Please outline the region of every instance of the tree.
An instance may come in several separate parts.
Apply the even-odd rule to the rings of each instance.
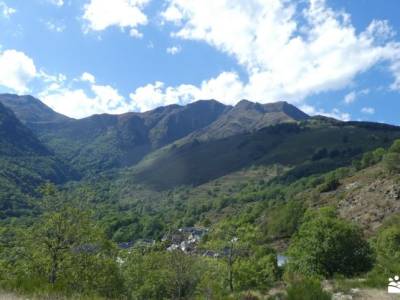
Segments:
[[[203,271],[202,265],[198,263],[199,258],[185,254],[179,250],[170,252],[166,252],[165,250],[157,251],[152,250],[147,252],[141,252],[135,249],[131,253],[127,255],[126,260],[123,265],[123,270],[128,288],[130,298],[137,299],[189,299],[194,293]]]
[[[330,277],[337,273],[349,276],[368,271],[372,265],[372,252],[368,244],[363,238],[362,233],[359,228],[343,220],[338,219],[334,210],[330,208],[324,208],[316,211],[312,210],[308,211],[305,216],[304,222],[292,239],[288,252],[289,262],[287,268],[288,273],[297,273],[309,276],[321,276]]]
[[[400,173],[400,154],[395,152],[390,152],[384,156],[384,158],[383,162],[385,167],[388,172],[393,174]]]
[[[398,140],[395,140],[389,149],[389,152],[393,153],[397,153],[400,154],[400,139],[396,139]]]
[[[366,168],[374,164],[375,163],[374,154],[371,152],[365,152],[361,160],[362,168]]]
[[[96,231],[91,225],[87,213],[81,211],[70,207],[66,207],[58,212],[48,213],[44,214],[40,222],[35,225],[32,230],[32,247],[37,259],[48,275],[49,284],[55,284],[59,278],[59,274],[61,266],[68,256],[75,252],[81,251],[80,247],[90,244],[95,241]]]
[[[387,283],[387,278],[399,274],[400,270],[400,215],[396,215],[385,222],[378,232],[372,243],[376,254],[376,262],[373,271],[369,274],[368,278],[371,284],[384,287]]]
[[[275,254],[270,251],[268,254],[266,253],[262,255],[251,255],[250,257],[240,258],[235,266],[235,275],[237,288],[240,290],[245,290],[256,289],[262,291],[267,291],[273,284],[277,280],[278,274],[277,259]]]
[[[77,208],[67,205],[62,194],[50,186],[45,186],[45,201],[43,206],[45,210],[38,220],[27,232],[24,248],[26,249],[25,257],[29,258],[26,263],[29,267],[29,277],[42,278],[42,282],[47,282],[51,289],[62,290],[67,293],[72,291],[84,294],[92,294],[110,297],[121,294],[123,290],[122,280],[116,260],[116,249],[113,244],[106,239],[103,230],[97,226],[91,217],[91,213],[81,207]]]
[[[332,172],[325,177],[324,183],[320,185],[319,190],[321,193],[333,191],[337,189],[340,185],[340,182],[335,173]]]
[[[221,256],[226,267],[226,276],[227,286],[230,292],[241,290],[254,289],[267,290],[276,279],[277,275],[276,255],[274,251],[263,244],[263,237],[258,227],[246,223],[239,226],[229,221],[224,221],[218,225],[211,234],[210,241],[206,246],[210,249],[215,249]]]
[[[299,225],[304,214],[305,210],[301,201],[294,201],[292,200],[271,210],[268,212],[267,221],[264,227],[268,237],[273,240],[279,238],[287,238],[291,236],[297,229]]]
[[[374,162],[377,163],[381,161],[382,161],[383,157],[384,157],[386,152],[384,148],[377,148],[377,149],[373,151]]]
[[[199,281],[200,265],[198,265],[195,257],[185,254],[179,250],[171,251],[167,256],[167,264],[169,271],[169,276],[168,280],[172,297],[174,299],[185,299],[189,298],[195,289],[198,281]]]
[[[167,267],[166,253],[160,252],[154,252],[144,253],[135,249],[125,257],[123,257],[124,262],[122,265],[124,276],[128,290],[128,298],[133,299],[159,299],[172,298],[170,294],[168,277],[169,279],[169,271]]]

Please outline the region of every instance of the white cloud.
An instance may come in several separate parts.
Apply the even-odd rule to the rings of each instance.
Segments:
[[[315,107],[305,104],[300,107],[301,110],[310,115],[319,115],[328,117],[344,121],[348,121],[351,119],[351,115],[349,113],[343,112],[336,108],[329,112],[327,112],[324,110],[320,109],[316,109]]]
[[[63,32],[66,28],[67,27],[63,24],[57,24],[54,22],[50,21],[46,21],[45,23],[44,21],[45,26],[51,31],[59,33]]]
[[[352,91],[346,95],[345,94],[344,101],[346,104],[350,104],[356,101],[356,99],[360,96],[369,94],[370,90],[368,89],[362,89],[364,90],[356,91]]]
[[[143,37],[143,33],[139,32],[136,28],[131,28],[133,29],[130,29],[129,33],[131,37],[138,38],[139,38],[139,39]]]
[[[88,82],[92,84],[96,83],[95,82],[95,78],[94,75],[90,74],[92,73],[85,72],[81,75],[80,79],[81,81]]]
[[[0,50],[0,85],[15,91],[19,93],[25,93],[29,91],[28,84],[31,80],[35,78],[37,74],[37,71],[33,60],[24,53],[14,50],[6,50],[2,52]]]
[[[48,0],[50,3],[55,5],[59,7],[62,7],[64,4],[64,0]]]
[[[395,80],[390,87],[391,89],[396,91],[400,91],[400,54],[399,52],[397,59],[392,61],[394,62],[392,64],[390,67],[392,72],[393,72],[395,79]]]
[[[147,5],[150,0],[90,0],[91,1],[84,6],[84,12],[83,19],[87,21],[87,25],[86,30],[101,31],[106,29],[112,26],[116,26],[122,29],[128,29],[132,37],[140,37],[143,35],[138,31],[137,27],[141,25],[145,25],[148,23],[148,19],[142,10]]]
[[[118,90],[109,85],[101,85],[95,84],[96,80],[92,74],[86,72],[81,75],[81,80],[89,83],[90,94],[89,92],[82,88],[72,88],[65,84],[65,77],[55,76],[47,76],[47,88],[37,95],[44,103],[56,111],[74,118],[83,118],[94,114],[109,113],[115,113],[117,114],[124,113],[133,109],[132,104],[128,103],[120,93]]]
[[[175,55],[181,52],[181,50],[182,50],[180,46],[173,46],[168,48],[167,47],[166,52],[171,55]]]
[[[369,114],[371,115],[375,113],[375,109],[370,107],[365,107],[361,109],[361,112],[365,114]]]
[[[168,0],[168,4],[162,15],[165,22],[172,22],[178,29],[171,35],[182,39],[203,41],[236,59],[239,65],[243,66],[247,72],[248,80],[244,82],[237,78],[236,86],[243,86],[233,97],[233,101],[238,101],[243,97],[263,102],[286,100],[296,103],[302,103],[308,96],[323,92],[342,89],[350,84],[357,76],[379,63],[385,61],[389,62],[391,72],[396,79],[391,88],[400,90],[400,43],[393,41],[394,32],[386,21],[375,20],[363,31],[358,33],[351,23],[349,15],[343,12],[337,12],[328,7],[324,0],[309,0],[303,11],[291,1],[282,0]],[[168,86],[163,89],[168,92]]]
[[[356,99],[356,95],[357,96],[355,91],[353,91],[349,93],[344,97],[344,102],[347,104],[353,103]]]
[[[4,1],[0,1],[0,14],[4,16],[6,18],[8,18],[15,13],[16,13],[16,9],[13,8],[8,6]]]
[[[159,106],[177,103],[184,105],[199,99],[216,99],[224,103],[231,104],[236,103],[236,97],[240,97],[244,96],[243,91],[244,88],[236,73],[228,72],[223,72],[218,77],[203,81],[199,87],[187,84],[183,84],[176,87],[166,87],[163,82],[157,82],[138,88],[134,92],[130,94],[130,97],[136,110],[143,111],[147,111]]]

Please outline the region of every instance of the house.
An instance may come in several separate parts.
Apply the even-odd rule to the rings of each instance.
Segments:
[[[196,251],[197,245],[201,240],[204,235],[209,231],[205,228],[187,227],[183,228],[179,228],[176,232],[165,235],[162,240],[163,242],[167,242],[170,244],[167,248],[168,251],[171,251],[179,249],[180,250],[187,253],[192,253]]]

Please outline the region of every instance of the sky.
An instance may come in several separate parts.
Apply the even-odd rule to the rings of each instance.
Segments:
[[[242,99],[263,103],[279,101],[290,102],[311,115],[321,114],[344,120],[366,120],[400,125],[400,35],[400,0],[146,0],[0,0],[0,93],[32,94],[56,111],[75,118],[81,118],[100,113],[123,113],[129,111],[146,111],[157,107],[176,103],[183,105],[201,99],[214,99],[232,106]]]

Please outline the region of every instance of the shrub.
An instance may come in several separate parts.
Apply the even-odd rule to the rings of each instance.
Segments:
[[[390,148],[389,147],[389,152],[393,153],[397,153],[400,154],[400,139],[397,140],[396,139]]]
[[[384,148],[377,148],[377,149],[373,151],[374,162],[377,163],[381,161],[382,161],[383,158],[386,152]]]
[[[399,217],[393,218],[386,224],[382,228],[374,239],[373,244],[376,254],[376,263],[373,270],[368,277],[368,284],[374,286],[385,286],[387,283],[387,278],[400,274],[400,236]]]
[[[391,152],[387,154],[386,154],[384,158],[384,166],[389,173],[400,173],[400,155],[399,153]]]
[[[319,191],[322,193],[324,192],[328,192],[336,190],[340,185],[340,183],[339,181],[334,174],[330,174],[325,178],[325,182],[319,187]]]
[[[362,168],[366,168],[374,164],[375,164],[374,156],[372,152],[365,152],[361,160],[361,164]]]
[[[272,210],[268,216],[268,220],[266,225],[266,229],[268,237],[272,239],[285,237],[289,237],[297,230],[299,226],[305,210],[301,201],[290,201],[289,202]]]
[[[288,252],[289,261],[287,267],[287,273],[302,274],[306,276],[320,276],[331,277],[335,274],[341,274],[347,276],[351,276],[368,271],[372,266],[372,251],[368,244],[363,238],[361,230],[353,225],[343,220],[337,218],[336,214],[332,208],[324,208],[316,211],[312,209],[306,213],[304,221],[299,230],[294,236],[289,247]]]
[[[295,282],[288,287],[287,292],[287,300],[330,300],[332,296],[330,293],[323,290],[321,284],[318,280],[312,279],[307,279]]]

